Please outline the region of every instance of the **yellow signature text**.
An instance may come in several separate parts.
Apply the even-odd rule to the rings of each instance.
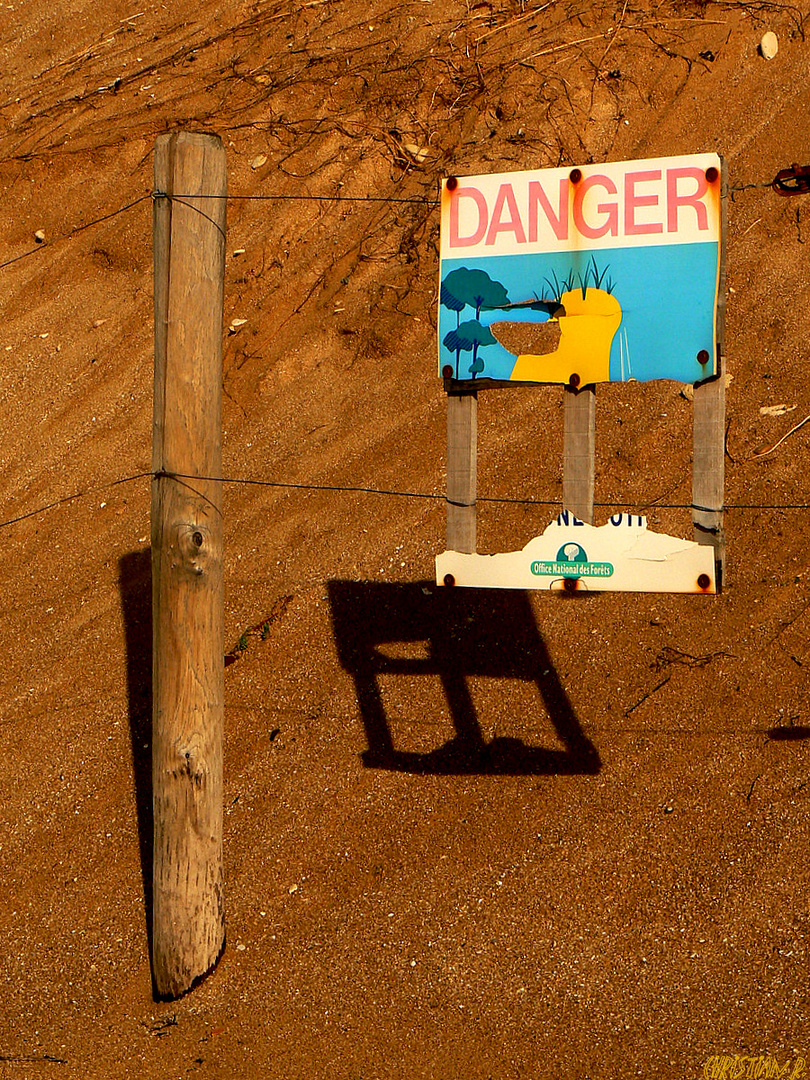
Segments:
[[[797,1057],[780,1065],[777,1058],[771,1055],[748,1056],[744,1055],[714,1055],[705,1062],[703,1070],[704,1080],[772,1080],[797,1080],[804,1077],[810,1080],[806,1062],[803,1057]]]

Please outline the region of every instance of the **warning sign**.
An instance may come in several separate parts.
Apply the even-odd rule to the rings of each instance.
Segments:
[[[439,372],[449,379],[575,384],[667,378],[694,383],[716,374],[716,317],[721,241],[720,182],[721,160],[716,153],[452,179],[442,182],[439,329]]]

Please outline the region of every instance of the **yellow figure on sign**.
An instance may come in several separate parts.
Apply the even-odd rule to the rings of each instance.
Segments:
[[[555,351],[540,355],[519,354],[509,378],[514,381],[548,383],[570,383],[581,386],[610,380],[610,355],[613,339],[621,323],[622,311],[618,300],[608,292],[593,286],[565,291],[560,298],[560,309],[548,323],[558,323],[560,338]]]

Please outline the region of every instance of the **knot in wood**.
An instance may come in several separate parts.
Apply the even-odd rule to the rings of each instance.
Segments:
[[[178,748],[179,763],[177,767],[171,771],[175,778],[187,777],[195,788],[200,789],[205,785],[207,770],[205,762],[197,749],[194,745],[187,745]]]
[[[213,553],[211,531],[206,525],[186,523],[178,525],[177,530],[178,549],[181,559],[182,565],[191,573],[198,576],[203,575],[208,568]]]

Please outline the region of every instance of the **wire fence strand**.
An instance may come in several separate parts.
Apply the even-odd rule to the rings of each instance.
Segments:
[[[257,486],[281,489],[372,495],[386,497],[447,501],[445,494],[379,488],[361,485],[318,484],[302,482],[291,482],[250,478],[188,476],[163,472],[142,472],[80,490],[0,522],[0,529],[34,518],[54,508],[76,502],[92,494],[144,478],[173,477],[186,480],[216,481],[225,484]],[[147,201],[168,198],[178,201],[193,199],[224,199],[228,201],[296,201],[407,204],[437,207],[440,200],[424,196],[346,195],[338,193],[321,195],[284,193],[255,195],[242,194],[208,195],[174,194],[153,190],[50,241],[46,241],[0,263],[1,270],[114,218]],[[595,501],[593,505],[598,508],[635,507],[642,509],[688,509],[707,512],[721,512],[733,510],[780,510],[803,511],[810,510],[810,503],[728,503],[719,508],[709,508],[690,503],[635,502],[630,500],[618,500],[610,502]],[[480,503],[550,506],[561,506],[561,499],[539,499],[527,497],[479,496],[476,501]],[[766,189],[772,188],[772,181],[742,184],[729,188],[729,194],[753,188]]]
[[[451,502],[444,493],[411,491],[362,485],[328,484],[235,477],[185,474],[160,470],[142,472],[87,487],[0,522],[0,530],[43,514],[52,509],[76,502],[97,493],[141,479],[169,479],[314,492],[320,492],[353,495],[367,495],[444,502]],[[595,509],[626,508],[648,510],[681,509],[712,513],[752,510],[773,511],[810,511],[810,503],[727,503],[720,507],[707,507],[691,502],[662,502],[624,499],[593,502]],[[557,507],[564,510],[561,498],[544,499],[529,497],[497,496],[478,496],[474,503]]]
[[[44,241],[35,247],[0,263],[0,270],[30,256],[40,253],[57,244],[71,239],[83,231],[123,214],[134,207],[152,198],[152,192],[138,198],[111,212],[78,226],[69,232],[50,241]]]
[[[51,509],[77,501],[96,493],[153,475],[151,472],[141,472],[136,474],[90,487],[52,501],[37,508],[0,522],[0,529],[40,515]]]
[[[365,195],[355,196],[335,194],[330,195],[292,194],[253,195],[233,194],[171,194],[159,191],[152,192],[152,198],[189,199],[205,199],[233,201],[298,201],[409,204],[433,206],[440,205],[440,199],[421,196],[398,197]]]
[[[46,241],[0,263],[1,270],[57,244],[68,240],[88,229],[118,216],[148,200],[169,198],[177,201],[195,199],[220,199],[228,201],[287,201],[365,203],[385,203],[393,205],[417,205],[436,208],[440,205],[440,200],[435,197],[417,195],[413,196],[363,195],[292,193],[260,194],[196,194],[170,193],[153,190],[112,211],[81,225],[50,241]],[[772,189],[773,181],[740,184],[728,188],[728,194],[732,197],[736,193],[751,189]]]

